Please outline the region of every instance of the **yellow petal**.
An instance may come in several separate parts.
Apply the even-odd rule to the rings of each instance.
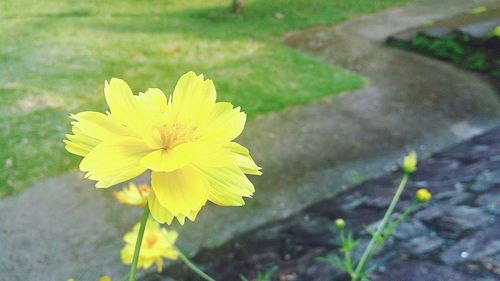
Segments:
[[[206,202],[208,194],[209,188],[208,182],[203,174],[191,166],[187,166],[172,172],[152,172],[152,188],[156,197],[162,206],[170,211],[174,216],[183,215],[189,215],[193,211],[198,211]]]
[[[148,114],[147,114],[139,101],[133,94],[126,82],[120,79],[112,78],[109,84],[106,81],[105,88],[105,95],[107,103],[110,109],[112,118],[125,125],[138,133],[142,133],[145,128],[149,128],[149,124],[151,121]]]
[[[174,217],[170,211],[169,211],[160,204],[154,193],[155,192],[150,192],[148,201],[148,205],[151,213],[151,216],[159,223],[164,223],[171,224],[172,221]]]
[[[207,177],[210,184],[210,190],[208,200],[216,204],[224,206],[239,206],[244,205],[244,201],[241,197],[251,197],[255,191],[253,185],[238,167],[234,165],[222,168],[202,167],[198,167]]]
[[[225,148],[219,144],[215,143],[199,142],[193,142],[181,144],[169,150],[161,149],[156,150],[150,153],[141,159],[141,164],[146,167],[154,171],[161,171],[170,172],[183,167],[191,163],[214,167],[220,167],[229,165],[233,163],[235,157],[230,152],[230,150]]]
[[[215,103],[216,97],[216,91],[213,82],[210,80],[204,80],[202,75],[198,76],[192,71],[183,75],[178,81],[174,90],[172,101],[172,107],[173,113],[176,117],[176,118],[182,122],[199,122],[205,118],[210,112]]]
[[[146,113],[158,116],[165,113],[167,109],[167,100],[165,95],[160,89],[154,88],[150,88],[144,93],[140,93],[137,98],[142,105],[146,112]]]
[[[145,146],[142,140],[136,138],[126,137],[120,137],[120,138],[104,141],[87,154],[80,164],[80,170],[87,172],[86,177],[90,179],[98,181],[95,187],[108,187],[135,177],[144,172],[147,168],[140,164],[140,159],[151,151]]]
[[[248,149],[247,149],[243,146],[235,142],[231,142],[225,145],[235,154],[235,162],[236,164],[245,174],[262,175],[261,168],[255,164],[254,160],[252,158],[249,153]]]
[[[231,103],[219,102],[215,104],[215,105],[211,113],[207,117],[203,124],[199,126],[198,132],[202,137],[203,140],[221,141],[231,141],[242,133],[246,120],[246,114],[240,111],[239,107],[234,109]]]
[[[86,155],[95,147],[100,143],[105,140],[122,136],[134,136],[135,134],[124,126],[118,123],[109,116],[96,112],[86,111],[88,112],[82,112],[71,116],[71,118],[75,120],[73,123],[73,135],[67,135],[67,140],[65,140],[66,148],[69,152],[82,156]]]
[[[163,267],[163,259],[161,257],[157,257],[155,260],[155,263],[157,267],[157,272],[161,272]]]
[[[102,113],[89,111],[85,111],[77,114],[71,115],[71,118],[75,120],[73,123],[74,127],[81,131],[83,133],[93,138],[100,140],[105,140],[119,136],[137,136],[126,127],[122,125],[115,120],[110,116]]]

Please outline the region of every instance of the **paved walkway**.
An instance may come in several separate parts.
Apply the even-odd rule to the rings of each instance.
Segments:
[[[402,223],[376,256],[374,263],[379,267],[371,276],[371,281],[491,281],[500,280],[500,126],[485,134],[435,154],[424,160],[419,161],[417,172],[412,175],[395,211],[399,213],[414,200],[415,191],[423,185],[431,191],[433,198],[428,204],[420,206],[409,218]],[[345,218],[348,229],[353,230],[355,238],[361,238],[360,247],[353,253],[358,260],[370,237],[362,225],[373,229],[386,210],[394,194],[402,173],[398,170],[378,178],[367,181],[331,199],[321,201],[286,219],[272,222],[241,235],[216,249],[201,251],[194,260],[204,267],[206,271],[218,280],[238,280],[239,273],[254,278],[256,270],[279,266],[279,271],[273,276],[273,280],[294,281],[345,281],[350,280],[337,269],[318,261],[317,257],[337,255],[342,257],[337,244],[337,231],[334,226],[334,220],[339,217]],[[176,266],[164,272],[177,280],[198,280],[182,266]],[[168,280],[157,274],[151,274],[146,280]]]
[[[183,247],[195,251],[201,246],[208,246],[224,241],[233,235],[274,219],[283,218],[321,199],[335,195],[353,183],[353,173],[369,178],[379,175],[392,168],[395,162],[411,148],[416,148],[424,154],[475,135],[500,122],[500,103],[491,86],[473,74],[412,54],[380,46],[377,42],[386,36],[408,26],[415,25],[490,1],[435,1],[427,0],[410,6],[393,9],[380,13],[351,19],[336,27],[317,28],[287,35],[285,41],[330,63],[340,65],[365,74],[370,80],[369,86],[359,91],[327,99],[305,106],[295,107],[258,117],[250,123],[241,139],[252,151],[258,163],[264,167],[264,176],[252,179],[257,187],[257,195],[243,208],[225,208],[210,206],[202,211],[195,224],[188,224],[182,229],[180,242]],[[119,277],[128,269],[119,263],[119,250],[122,245],[121,235],[137,221],[140,215],[137,211],[119,205],[112,200],[110,190],[95,190],[90,181],[83,181],[79,173],[75,172],[42,182],[18,196],[0,200],[0,280],[63,280],[71,276],[81,280],[94,280],[103,273]]]

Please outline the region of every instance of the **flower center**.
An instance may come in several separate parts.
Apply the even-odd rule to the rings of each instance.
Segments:
[[[174,122],[171,123],[168,123],[161,126],[159,130],[161,138],[163,148],[167,149],[171,149],[180,144],[192,141],[197,138],[195,133],[196,127]]]
[[[150,248],[154,246],[154,245],[157,241],[158,240],[156,235],[154,234],[148,234],[146,238],[145,237],[146,246]]]

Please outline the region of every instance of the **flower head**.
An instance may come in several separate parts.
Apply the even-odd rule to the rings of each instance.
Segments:
[[[415,151],[411,151],[407,156],[406,155],[403,161],[402,168],[405,173],[412,173],[416,171],[417,159],[417,155]]]
[[[500,25],[499,25],[497,26],[496,26],[492,33],[494,35],[492,36],[500,37]]]
[[[345,225],[345,223],[344,219],[340,218],[337,218],[335,221],[335,225],[337,229],[344,229]]]
[[[431,193],[426,189],[424,188],[420,188],[422,189],[417,190],[416,195],[416,200],[420,203],[425,203],[429,201],[432,197]]]
[[[163,258],[173,260],[177,260],[179,254],[173,246],[178,236],[177,231],[168,231],[165,229],[160,227],[156,221],[149,219],[146,225],[138,261],[138,268],[148,269],[154,263],[156,264],[158,272],[162,271],[163,263]],[[139,222],[134,227],[132,231],[125,234],[124,238],[125,244],[121,251],[121,259],[124,264],[131,264],[132,262],[134,250],[140,226]]]
[[[146,184],[142,184],[138,186],[133,183],[134,182],[129,182],[128,186],[124,186],[121,191],[113,191],[113,194],[118,201],[123,204],[126,204],[138,207],[143,207],[146,205],[150,190],[150,186]]]
[[[151,170],[151,190],[148,200],[148,204],[154,219],[161,223],[171,223],[175,216],[182,225],[186,217],[193,220],[207,201],[224,206],[241,206],[245,203],[242,197],[251,197],[254,192],[254,187],[245,174],[261,175],[260,169],[254,162],[246,148],[233,141],[242,132],[247,116],[228,102],[216,102],[216,93],[214,85],[211,80],[204,80],[202,75],[198,76],[189,71],[180,78],[171,96],[167,97],[160,89],[150,89],[135,96],[123,80],[113,78],[110,82],[105,84],[105,97],[110,110],[107,114],[85,111],[71,116],[74,121],[71,135],[67,135],[66,149],[70,152],[84,157],[80,164],[80,169],[85,172],[87,178],[97,181],[96,187],[105,188],[133,178],[143,173],[147,170]]]

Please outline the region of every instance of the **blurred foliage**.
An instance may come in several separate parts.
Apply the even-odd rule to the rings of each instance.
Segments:
[[[417,35],[408,43],[396,40],[391,41],[390,44],[395,47],[408,50],[412,50],[447,61],[464,68],[485,73],[493,77],[499,78],[498,71],[500,64],[500,58],[497,50],[500,46],[500,39],[493,35],[486,36],[485,38],[473,38],[463,34],[453,33],[442,38],[431,38],[421,34]]]
[[[106,111],[103,93],[104,80],[113,77],[124,78],[136,93],[151,87],[160,87],[167,93],[171,92],[178,77],[189,69],[214,80],[220,100],[228,100],[241,107],[252,117],[262,113],[279,110],[289,105],[299,104],[358,88],[363,85],[363,78],[353,73],[331,66],[283,45],[280,38],[284,32],[313,25],[332,24],[357,14],[378,10],[408,0],[358,1],[330,0],[309,1],[303,0],[247,1],[244,15],[236,15],[230,12],[230,1],[224,0],[169,1],[165,0],[115,1],[0,0],[0,131],[0,196],[16,193],[40,179],[61,173],[77,165],[78,158],[70,155],[64,151],[62,140],[70,127],[68,114],[85,110]]]
[[[277,265],[272,267],[266,270],[261,272],[262,271],[257,272],[257,277],[256,275],[255,281],[271,281],[271,277],[275,271],[276,272],[278,269]],[[251,281],[242,275],[240,275],[240,277],[241,281]]]

